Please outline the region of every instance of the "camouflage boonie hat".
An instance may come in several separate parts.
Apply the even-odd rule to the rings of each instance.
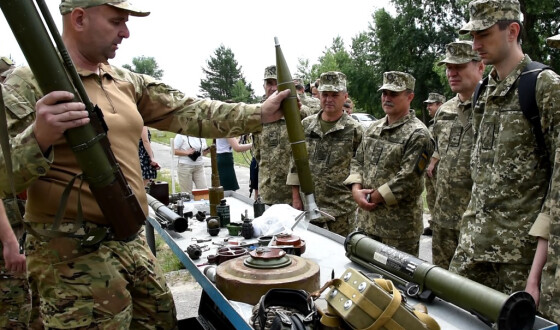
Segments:
[[[438,66],[440,66],[447,63],[452,64],[462,64],[467,63],[473,61],[479,61],[481,60],[477,52],[473,50],[473,45],[472,41],[468,41],[459,41],[450,43],[446,45],[446,57],[438,62]]]
[[[388,90],[396,92],[401,92],[407,89],[414,90],[415,84],[415,78],[410,74],[402,72],[394,71],[390,71],[383,74],[383,85],[377,91]]]
[[[442,95],[438,93],[429,93],[429,98],[423,102],[426,103],[445,103],[446,99],[445,96]]]
[[[135,16],[143,17],[148,16],[150,12],[140,10],[132,5],[133,4],[126,0],[61,0],[61,4],[59,6],[60,13],[63,15],[67,14],[71,12],[76,8],[86,8],[98,6],[103,5],[107,5],[127,11],[130,15]]]
[[[295,78],[294,80],[293,78],[293,82],[297,88],[299,86],[303,87],[304,85],[303,80],[300,78]]]
[[[277,80],[277,70],[275,65],[271,65],[271,66],[266,67],[264,71],[264,80],[271,79],[273,79]]]
[[[9,58],[5,57],[0,57],[0,74],[3,73],[13,67],[14,67],[14,63]]]
[[[326,72],[321,74],[319,80],[320,78],[318,90],[319,92],[328,91],[339,92],[346,91],[346,75],[340,72],[332,71]]]
[[[547,38],[547,44],[552,47],[559,48],[560,48],[560,34],[555,36]]]
[[[461,34],[465,34],[471,31],[481,31],[489,28],[499,21],[506,20],[514,20],[521,21],[520,3],[516,0],[476,0],[470,2],[469,5],[470,21],[461,28],[459,32]]]

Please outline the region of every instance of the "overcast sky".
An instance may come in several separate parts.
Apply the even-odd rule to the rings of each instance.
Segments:
[[[278,2],[251,0],[239,1],[214,0],[196,1],[168,0],[134,0],[133,4],[152,13],[146,18],[131,17],[128,24],[131,36],[120,45],[116,57],[109,62],[116,65],[132,64],[132,57],[140,56],[154,57],[164,73],[165,82],[189,95],[199,94],[200,80],[203,76],[202,68],[221,43],[232,50],[245,78],[251,83],[257,96],[263,93],[262,80],[265,67],[275,63],[274,36],[278,37],[285,57],[294,76],[299,58],[308,58],[312,65],[336,36],[341,36],[347,46],[359,32],[366,31],[375,10],[382,7],[390,8],[389,0],[352,0],[347,2],[330,0],[316,1],[288,1]],[[2,14],[0,18],[0,55],[12,57],[18,65],[26,63]],[[58,9],[59,0],[46,0],[51,10],[51,14],[61,30],[61,19]]]

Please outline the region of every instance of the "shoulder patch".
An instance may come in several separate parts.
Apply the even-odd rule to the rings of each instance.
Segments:
[[[420,175],[423,173],[426,168],[429,159],[428,154],[426,151],[427,150],[422,150],[417,160],[415,168],[416,172]]]

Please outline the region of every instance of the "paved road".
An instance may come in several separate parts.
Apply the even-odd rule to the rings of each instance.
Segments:
[[[173,294],[177,309],[178,319],[183,319],[197,316],[198,305],[200,298],[201,290],[199,286],[177,280],[185,270],[166,274],[170,288]],[[174,167],[176,169],[177,159],[171,155],[171,150],[169,146],[153,142],[152,145],[156,159],[164,171],[171,171]],[[249,196],[249,167],[235,166],[235,170],[240,188],[237,192],[245,196]],[[420,258],[431,263],[431,237],[422,236],[420,243]],[[208,186],[211,186],[211,174],[210,159],[204,156],[205,162],[205,169]],[[424,226],[427,226],[430,215],[424,213]]]

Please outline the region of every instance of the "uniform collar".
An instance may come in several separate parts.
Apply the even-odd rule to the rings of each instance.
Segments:
[[[499,81],[498,78],[497,72],[495,68],[492,69],[489,75],[488,87],[496,89],[491,93],[495,96],[505,96],[515,84],[518,78],[521,74],[526,65],[532,61],[528,55],[525,55],[523,59],[519,63],[516,67],[503,81]]]
[[[335,131],[342,130],[344,129],[348,120],[349,116],[344,111],[342,115],[333,127],[328,131],[324,134],[328,134]],[[323,136],[320,123],[321,114],[323,113],[323,110],[320,110],[320,111],[316,116],[312,122],[312,123],[310,127],[314,132],[319,134]]]

